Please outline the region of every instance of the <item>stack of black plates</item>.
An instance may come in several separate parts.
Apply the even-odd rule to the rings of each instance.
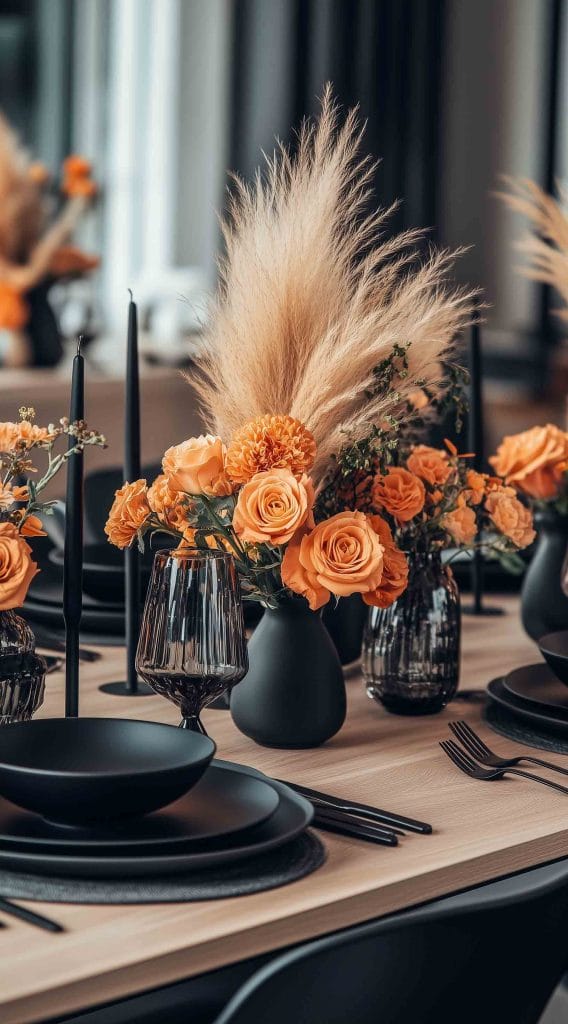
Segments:
[[[568,631],[549,635],[541,639],[539,646],[548,664],[544,661],[515,669],[502,678],[492,680],[488,685],[487,692],[490,703],[497,706],[517,721],[522,720],[535,729],[568,737],[568,684],[564,680],[568,680]]]
[[[107,825],[99,824],[88,827],[59,826],[0,797],[0,866],[39,875],[85,878],[163,877],[233,863],[276,849],[300,835],[312,821],[313,805],[287,787],[267,778],[255,770],[231,763],[214,760],[201,779],[187,794],[168,806],[145,816]]]

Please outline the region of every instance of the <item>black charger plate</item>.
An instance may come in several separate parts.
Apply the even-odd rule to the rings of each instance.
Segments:
[[[36,853],[43,851],[65,855],[101,854],[105,855],[179,852],[199,843],[215,841],[227,836],[242,833],[266,820],[275,812],[279,802],[279,796],[274,787],[262,778],[251,777],[242,772],[228,771],[215,763],[206,772],[192,790],[167,807],[148,815],[109,826],[101,825],[90,828],[71,828],[54,825],[35,814],[18,807],[0,798],[0,847],[14,847]]]
[[[520,700],[506,689],[502,678],[491,680],[487,687],[487,693],[490,700],[504,708],[512,715],[560,734],[568,735],[568,720],[559,718],[547,713]]]
[[[314,812],[311,803],[277,781],[267,780],[278,793],[279,803],[275,812],[268,820],[248,831],[234,842],[227,838],[208,844],[197,850],[170,855],[137,856],[133,854],[121,856],[100,856],[95,854],[77,857],[56,854],[34,853],[12,849],[0,849],[0,867],[38,875],[85,878],[125,878],[168,876],[233,863],[276,849],[301,834],[311,823]],[[219,767],[264,779],[260,773],[229,762],[216,763]]]
[[[568,687],[560,681],[547,665],[543,663],[536,663],[511,671],[503,680],[505,689],[515,697],[539,708],[543,711],[548,711],[560,718],[564,717],[568,722]]]

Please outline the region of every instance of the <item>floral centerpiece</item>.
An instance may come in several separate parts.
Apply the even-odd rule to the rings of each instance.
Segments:
[[[0,626],[0,722],[30,718],[42,701],[45,661],[34,655],[35,643],[32,631],[27,624],[14,610],[23,605],[31,582],[39,571],[29,540],[35,537],[46,536],[40,516],[52,514],[53,501],[43,499],[43,492],[70,457],[93,445],[105,445],[105,438],[83,422],[70,423],[65,417],[56,425],[40,426],[34,423],[35,411],[30,407],[21,407],[19,422],[0,422]],[[40,475],[36,462],[37,455],[43,456],[47,463]],[[66,442],[63,450],[56,450],[62,438]]]
[[[568,622],[568,597],[562,588],[562,567],[568,551],[568,433],[553,424],[533,427],[518,434],[505,437],[490,462],[494,468],[505,480],[507,485],[532,508],[539,537],[535,552],[525,576],[522,594],[522,617],[525,631],[536,640],[549,632],[565,629]]]

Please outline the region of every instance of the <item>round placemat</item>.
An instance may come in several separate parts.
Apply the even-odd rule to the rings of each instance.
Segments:
[[[482,712],[483,717],[487,724],[497,733],[518,743],[558,753],[568,754],[568,738],[548,733],[544,730],[531,726],[528,722],[509,714],[498,705],[492,702],[488,702]]]
[[[248,895],[289,884],[308,875],[322,865],[326,856],[325,847],[318,837],[309,830],[275,851],[240,862],[219,867],[176,876],[129,879],[80,879],[40,876],[5,870],[0,870],[0,891],[4,897],[57,903],[96,904],[131,904],[199,901]]]

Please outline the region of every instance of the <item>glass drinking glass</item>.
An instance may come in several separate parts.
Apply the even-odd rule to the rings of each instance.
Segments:
[[[217,550],[204,551],[192,548],[156,552],[143,615],[136,659],[137,671],[156,693],[165,697],[180,708],[182,716],[181,726],[206,734],[199,716],[203,709],[244,677],[248,670],[248,655],[239,582],[233,558],[230,554]]]

